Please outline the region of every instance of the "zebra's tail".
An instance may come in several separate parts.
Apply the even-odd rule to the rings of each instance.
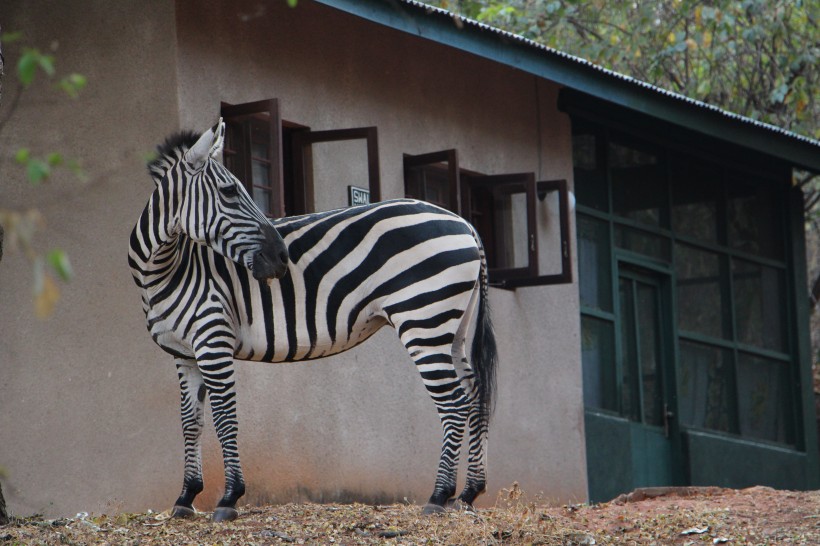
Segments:
[[[489,288],[488,283],[488,271],[486,257],[479,238],[475,236],[479,244],[481,263],[479,282],[479,296],[477,320],[471,350],[471,361],[476,372],[481,421],[485,424],[488,424],[494,408],[496,385],[496,374],[498,359],[497,349],[493,326],[491,318],[488,297]]]

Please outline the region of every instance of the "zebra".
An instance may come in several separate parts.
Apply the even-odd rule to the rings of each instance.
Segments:
[[[462,217],[426,202],[401,199],[269,221],[241,184],[217,159],[223,147],[225,126],[220,118],[218,125],[200,134],[185,130],[168,137],[147,169],[156,185],[130,236],[128,263],[140,292],[148,330],[157,345],[173,357],[179,382],[184,448],[183,488],[170,514],[174,517],[192,517],[194,497],[203,490],[201,449],[204,403],[207,395],[223,457],[225,490],[212,515],[212,521],[229,521],[237,518],[236,501],[246,492],[237,443],[238,427],[233,359],[272,362],[306,361],[340,353],[362,343],[384,325],[392,326],[411,357],[438,412],[444,434],[433,492],[422,513],[438,513],[455,504],[468,508],[485,489],[488,427],[494,401],[498,353],[489,311],[487,262],[478,233]],[[456,500],[456,473],[465,432],[469,437],[466,484]],[[469,361],[464,346],[475,314],[475,324]]]

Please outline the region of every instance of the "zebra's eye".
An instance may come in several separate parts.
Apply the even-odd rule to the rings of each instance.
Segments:
[[[220,188],[220,192],[227,197],[236,197],[239,193],[236,185],[225,186]]]

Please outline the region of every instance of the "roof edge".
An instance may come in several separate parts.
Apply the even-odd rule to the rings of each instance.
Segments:
[[[820,142],[695,100],[629,77],[524,38],[413,0],[314,0],[320,3],[379,24],[476,55],[506,65],[619,105],[719,139],[729,141],[813,171],[820,171]]]

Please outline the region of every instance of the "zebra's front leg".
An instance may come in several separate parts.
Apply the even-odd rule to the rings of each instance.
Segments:
[[[199,367],[202,372],[209,396],[215,429],[222,449],[225,477],[225,491],[213,513],[212,521],[217,522],[234,520],[239,516],[235,507],[238,500],[245,492],[245,485],[240,463],[237,440],[238,428],[235,385],[233,375],[233,361],[232,354],[219,358],[215,353],[210,353],[206,358],[198,358]]]
[[[203,490],[201,448],[201,435],[203,427],[203,413],[206,390],[203,379],[195,360],[177,358],[175,362],[180,386],[180,399],[181,417],[184,440],[185,461],[183,487],[182,491],[173,508],[172,517],[191,517],[195,514],[193,506],[194,499]]]

